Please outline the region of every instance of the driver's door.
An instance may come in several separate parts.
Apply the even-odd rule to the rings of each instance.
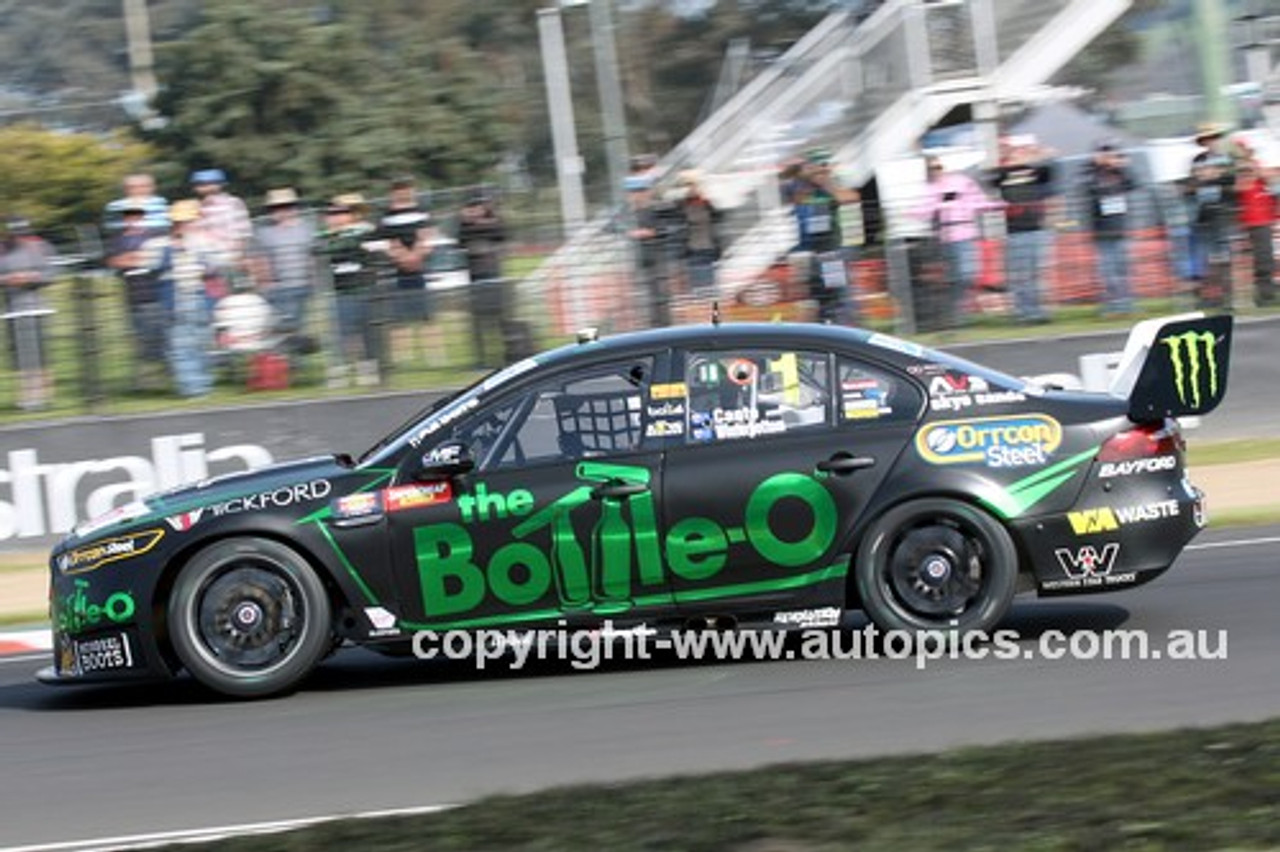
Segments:
[[[646,436],[644,403],[659,359],[648,355],[558,373],[480,409],[421,451],[429,462],[424,473],[418,454],[407,460],[399,478],[408,494],[435,489],[423,505],[387,505],[387,515],[407,627],[450,628],[561,621],[575,625],[642,620],[672,603],[660,555],[657,497],[661,492],[661,439]],[[431,458],[461,451],[475,461],[471,473],[442,476],[431,472]]]

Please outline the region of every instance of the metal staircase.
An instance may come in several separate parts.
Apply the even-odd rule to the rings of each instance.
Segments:
[[[739,235],[721,262],[720,287],[727,296],[751,282],[794,242],[794,223],[778,197],[777,164],[815,144],[832,150],[841,173],[853,185],[869,180],[877,164],[909,152],[927,132],[958,107],[1024,99],[1128,9],[1132,0],[886,0],[865,20],[848,11],[832,13],[767,70],[756,77],[660,161],[654,173],[661,186],[686,170],[697,170],[714,199],[734,210],[734,229]],[[595,313],[623,324],[614,306],[595,307],[590,296],[572,292],[577,288],[601,291],[600,280],[625,279],[629,273],[628,245],[603,219],[576,235],[538,272],[534,284],[554,283],[569,305],[567,324],[590,324]]]

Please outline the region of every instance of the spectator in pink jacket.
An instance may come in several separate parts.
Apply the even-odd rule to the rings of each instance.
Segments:
[[[946,170],[939,157],[926,157],[927,179],[924,198],[915,211],[915,217],[931,221],[934,234],[941,248],[950,286],[949,318],[953,323],[959,318],[962,305],[976,283],[978,275],[978,239],[981,234],[981,214],[987,210],[1000,208],[1003,203],[991,199],[974,179],[961,172]]]

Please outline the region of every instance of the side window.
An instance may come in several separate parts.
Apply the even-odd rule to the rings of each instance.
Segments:
[[[685,360],[688,412],[687,443],[750,439],[805,429],[820,428],[831,424],[829,361],[827,354],[777,350],[689,352]]]
[[[883,369],[843,357],[838,360],[840,388],[839,414],[841,423],[873,423],[915,421],[922,403],[921,394],[914,384]]]
[[[643,358],[564,375],[533,388],[516,407],[519,412],[497,447],[496,467],[506,467],[551,460],[569,460],[606,456],[638,450],[642,441],[642,401],[649,384],[653,366],[652,358]]]

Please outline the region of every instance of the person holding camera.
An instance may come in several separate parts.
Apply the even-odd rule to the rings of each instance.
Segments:
[[[939,157],[930,156],[925,159],[927,179],[923,199],[915,211],[916,218],[931,221],[935,237],[941,249],[949,285],[949,296],[945,305],[946,323],[952,326],[959,324],[965,302],[975,290],[979,273],[979,253],[978,240],[981,235],[981,215],[987,210],[1000,208],[1003,204],[989,198],[976,180],[961,171],[948,170]]]

